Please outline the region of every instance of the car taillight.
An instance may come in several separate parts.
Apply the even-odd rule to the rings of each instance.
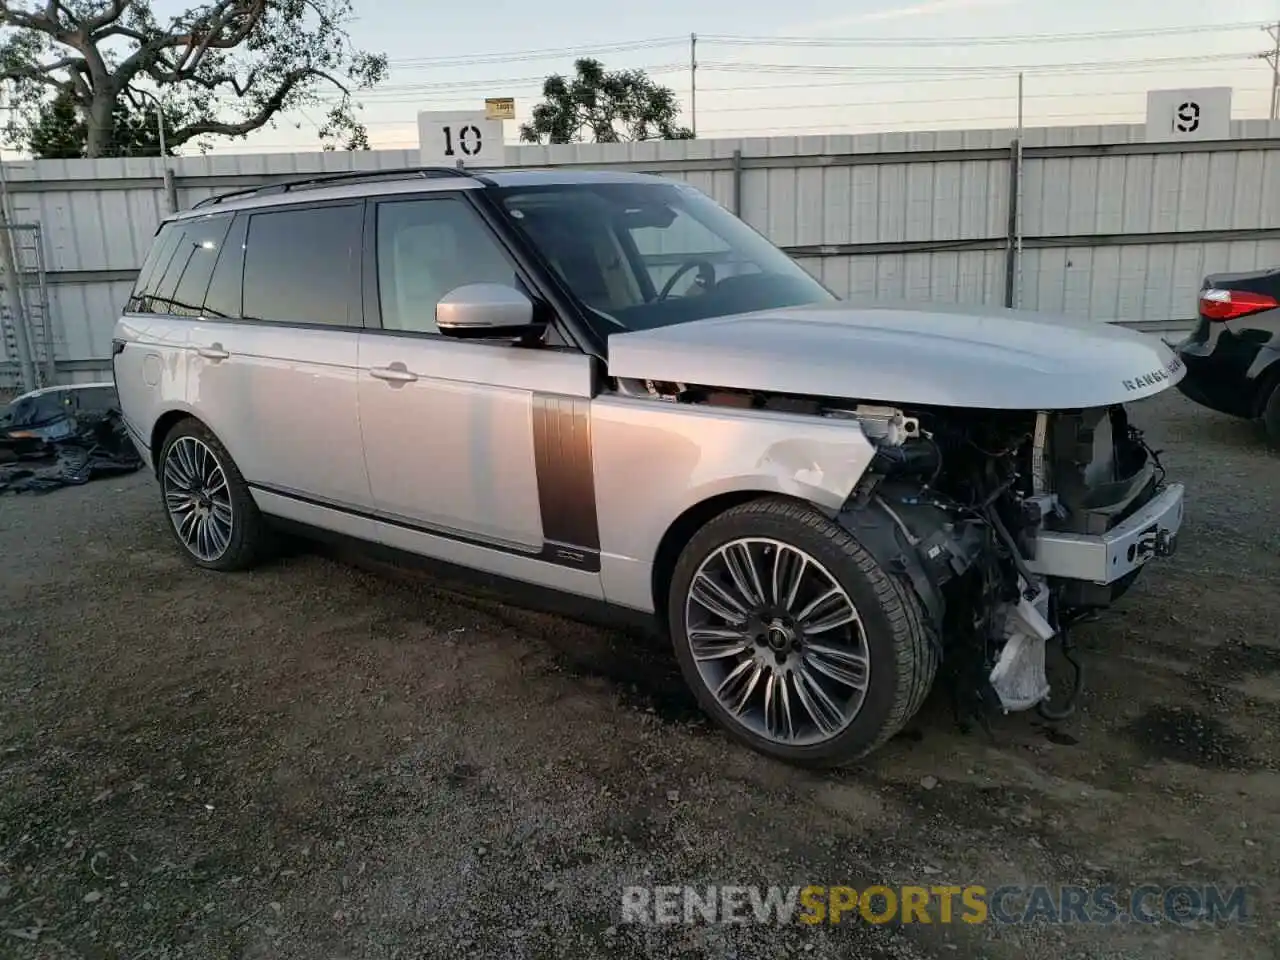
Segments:
[[[1280,307],[1280,301],[1268,295],[1244,291],[1212,288],[1202,291],[1200,299],[1200,313],[1211,321],[1221,322],[1275,308]]]

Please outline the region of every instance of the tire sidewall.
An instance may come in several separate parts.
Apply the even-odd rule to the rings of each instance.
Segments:
[[[1280,371],[1275,375],[1267,398],[1262,406],[1262,421],[1268,442],[1275,450],[1280,450]]]
[[[891,722],[902,681],[893,624],[875,587],[859,564],[875,562],[848,532],[815,513],[830,529],[824,532],[809,524],[765,512],[729,512],[711,521],[689,541],[673,572],[667,612],[668,627],[683,674],[703,709],[715,717],[735,738],[761,752],[793,762],[820,764],[863,752],[858,745],[878,742],[886,725]],[[743,727],[718,701],[702,680],[688,643],[684,625],[685,603],[693,576],[708,554],[727,543],[747,536],[776,539],[806,552],[836,578],[852,600],[863,623],[870,663],[870,680],[861,709],[853,721],[836,736],[816,744],[792,746],[766,739]]]

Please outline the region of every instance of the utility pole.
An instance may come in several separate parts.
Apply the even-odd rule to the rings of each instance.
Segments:
[[[697,33],[690,33],[690,99],[691,131],[695,139],[697,135],[696,76],[697,63],[696,54]]]
[[[1273,74],[1270,104],[1269,117],[1273,121],[1277,119],[1280,112],[1280,22],[1264,28],[1266,32],[1270,35],[1274,42],[1274,49],[1260,56],[1272,67]]]
[[[1024,74],[1019,71],[1017,85],[1017,136],[1020,141],[1023,135],[1024,117]]]

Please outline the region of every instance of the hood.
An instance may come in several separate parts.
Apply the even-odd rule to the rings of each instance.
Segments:
[[[1134,401],[1159,393],[1179,381],[1186,369],[1160,338],[1095,321],[999,308],[841,301],[720,317],[642,331],[613,334],[608,339],[609,371],[612,376],[802,395],[835,397],[901,404],[1036,410],[1081,408]]]

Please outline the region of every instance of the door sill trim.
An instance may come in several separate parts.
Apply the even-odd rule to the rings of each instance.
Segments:
[[[250,488],[305,504],[339,512],[347,515],[502,553],[591,573],[600,573],[600,550],[549,540],[538,550],[506,542],[490,540],[447,528],[426,524],[383,512],[358,509],[346,504],[305,494],[286,488],[246,481]]]

